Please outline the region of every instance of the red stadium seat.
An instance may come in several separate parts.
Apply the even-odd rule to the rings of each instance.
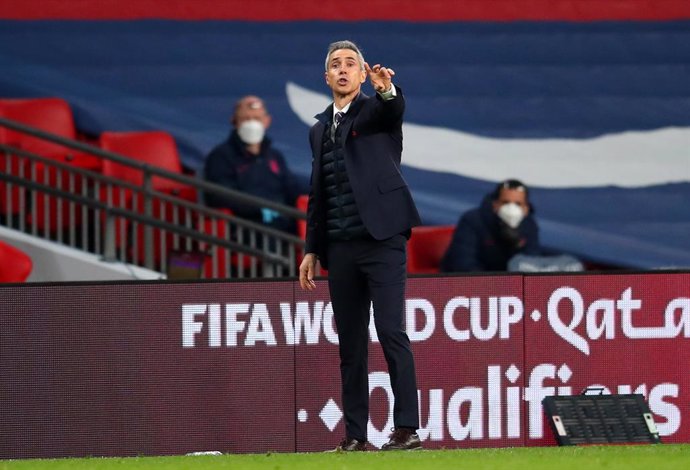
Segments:
[[[162,131],[139,131],[135,132],[103,132],[100,137],[100,145],[102,149],[123,155],[173,173],[183,174],[181,162],[175,141],[169,133]],[[164,178],[154,176],[152,180],[152,186],[154,190],[179,197],[197,203],[197,195],[194,188],[179,182]],[[103,173],[113,177],[139,185],[143,184],[144,178],[143,173],[139,170],[110,161],[103,161]]]
[[[410,238],[408,241],[408,273],[438,273],[440,270],[440,263],[450,243],[455,227],[451,225],[445,226],[426,226],[414,227]]]
[[[296,200],[295,205],[297,209],[301,210],[306,213],[308,205],[308,195],[300,195]],[[297,222],[297,235],[304,241],[306,237],[306,219],[299,219]]]
[[[14,99],[0,99],[0,114],[7,118],[67,139],[77,140],[77,135],[72,112],[70,106],[65,100],[60,98],[52,97],[48,98]],[[62,161],[81,168],[99,171],[101,164],[97,157],[81,153],[72,149],[13,130],[6,129],[6,140],[24,150],[45,157]]]
[[[207,258],[204,264],[204,277],[209,279],[212,278],[228,278],[233,277],[231,267],[238,268],[239,264],[239,254],[233,252],[230,257],[230,261],[228,264],[228,249],[221,247],[216,247]],[[224,219],[208,218],[204,218],[203,224],[199,222],[199,230],[207,234],[220,238],[228,240],[232,240],[230,227]],[[252,262],[252,257],[248,255],[243,255],[242,260],[243,269],[246,273],[251,270]],[[233,215],[232,211],[228,209],[219,208],[218,211],[228,215]],[[200,247],[202,251],[207,251],[208,247],[202,242]],[[260,260],[255,260],[255,266],[258,271],[261,262]]]
[[[68,139],[76,139],[76,133],[72,113],[68,103],[60,98],[33,98],[29,99],[0,99],[0,105],[6,118],[13,120]],[[14,130],[7,129],[8,140],[17,144],[24,150],[44,156],[56,157],[63,155],[69,151],[67,148]]]
[[[6,283],[23,282],[28,278],[32,270],[33,266],[32,260],[26,253],[11,245],[4,242],[0,241],[0,282]]]
[[[102,132],[99,142],[101,148],[174,173],[182,174],[182,167],[175,141],[169,133],[162,131],[138,131],[134,132]],[[197,191],[191,186],[154,175],[152,179],[152,188],[156,191],[164,193],[193,202],[197,202]],[[141,170],[108,160],[104,160],[102,174],[140,186],[144,184],[144,175]],[[171,204],[166,204],[154,199],[153,217],[172,223],[182,223],[186,218],[183,210],[175,211]],[[114,206],[123,207],[143,213],[143,198],[133,199],[132,192],[115,190],[111,195],[111,201]],[[157,265],[163,257],[163,252],[173,248],[173,235],[166,236],[165,250],[163,249],[160,230],[154,229],[153,233],[154,245],[154,259]],[[142,225],[137,232],[138,260],[144,260],[144,231]],[[116,226],[116,244],[120,246],[120,223],[127,223],[121,220]],[[101,191],[101,200],[106,201],[107,196],[104,187]]]
[[[4,181],[0,181],[0,214],[10,215],[19,213],[25,210],[20,203],[21,199],[22,189],[15,184],[10,185]],[[9,152],[0,152],[0,172],[15,176],[19,176],[23,177],[28,175],[28,166],[26,161]],[[0,144],[11,146],[17,146],[16,142],[11,142],[11,134],[9,130],[0,126]],[[0,105],[0,117],[4,117],[2,108]]]
[[[65,100],[51,97],[47,98],[13,99],[0,99],[0,115],[6,118],[64,138],[75,140],[77,136],[71,109]],[[101,163],[99,158],[23,133],[5,128],[0,141],[17,148],[40,156],[92,171],[100,171]],[[36,195],[35,208],[29,215],[28,221],[42,229],[47,228],[52,231],[80,223],[79,215],[75,215],[75,220],[63,216],[59,227],[57,215],[60,209],[64,215],[69,213],[70,205],[68,201],[59,199],[38,191]],[[48,167],[40,163],[35,165],[35,181],[53,187],[57,187],[79,193],[82,186],[82,180],[78,175],[71,181],[67,172],[58,173],[54,167]],[[20,166],[24,166],[23,176],[29,177],[28,160],[9,163],[12,172],[18,176]],[[17,204],[13,203],[15,213],[19,211]],[[46,211],[49,216],[46,223]]]

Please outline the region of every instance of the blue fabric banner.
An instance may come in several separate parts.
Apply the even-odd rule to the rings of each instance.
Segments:
[[[544,244],[550,249],[629,268],[690,267],[690,21],[565,23],[557,22],[464,23],[360,22],[104,21],[0,21],[0,95],[5,97],[60,96],[71,102],[80,131],[96,135],[105,130],[163,129],[174,134],[186,166],[199,170],[209,149],[227,136],[233,103],[246,93],[264,97],[274,122],[268,133],[296,173],[308,179],[311,159],[306,136],[312,117],[330,102],[322,71],[327,44],[346,37],[360,44],[368,61],[393,67],[407,100],[403,161],[405,174],[426,224],[454,224],[462,212],[477,205],[498,180],[509,177],[520,178],[533,188],[532,196]]]

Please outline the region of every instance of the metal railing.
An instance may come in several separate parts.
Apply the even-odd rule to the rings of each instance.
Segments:
[[[184,199],[178,194],[154,190],[153,178],[162,178],[192,188],[195,194],[214,193],[243,204],[274,210],[286,218],[305,219],[305,213],[294,208],[225,188],[192,176],[172,172],[77,141],[50,134],[0,117],[0,126],[66,147],[65,154],[57,158],[36,154],[11,145],[0,143],[0,224],[36,236],[99,255],[107,260],[118,261],[165,272],[172,252],[201,252],[207,255],[203,270],[203,278],[296,276],[298,257],[305,243],[294,234],[281,231],[237,217],[225,211],[210,208],[193,200]],[[101,161],[109,160],[141,172],[144,183],[137,185],[102,174],[96,170],[77,166],[69,161],[77,154],[91,156]]]

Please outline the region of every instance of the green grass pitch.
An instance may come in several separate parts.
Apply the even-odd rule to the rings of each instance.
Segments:
[[[99,470],[122,469],[177,469],[194,470],[208,469],[335,470],[405,470],[454,469],[491,470],[497,469],[526,470],[590,470],[595,469],[624,470],[690,469],[690,445],[659,445],[639,445],[484,449],[450,450],[428,450],[409,452],[328,453],[279,453],[209,456],[179,456],[157,457],[115,458],[0,460],[0,470],[28,469],[37,470],[67,469],[72,470],[90,469]]]

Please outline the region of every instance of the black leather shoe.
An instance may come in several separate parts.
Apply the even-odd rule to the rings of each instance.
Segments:
[[[367,449],[366,445],[366,441],[362,441],[352,438],[344,438],[339,444],[332,452],[339,452],[362,451],[366,451]]]
[[[407,428],[395,428],[390,435],[390,440],[382,446],[381,450],[385,451],[392,450],[418,450],[422,448],[421,442],[419,436],[414,430]]]

